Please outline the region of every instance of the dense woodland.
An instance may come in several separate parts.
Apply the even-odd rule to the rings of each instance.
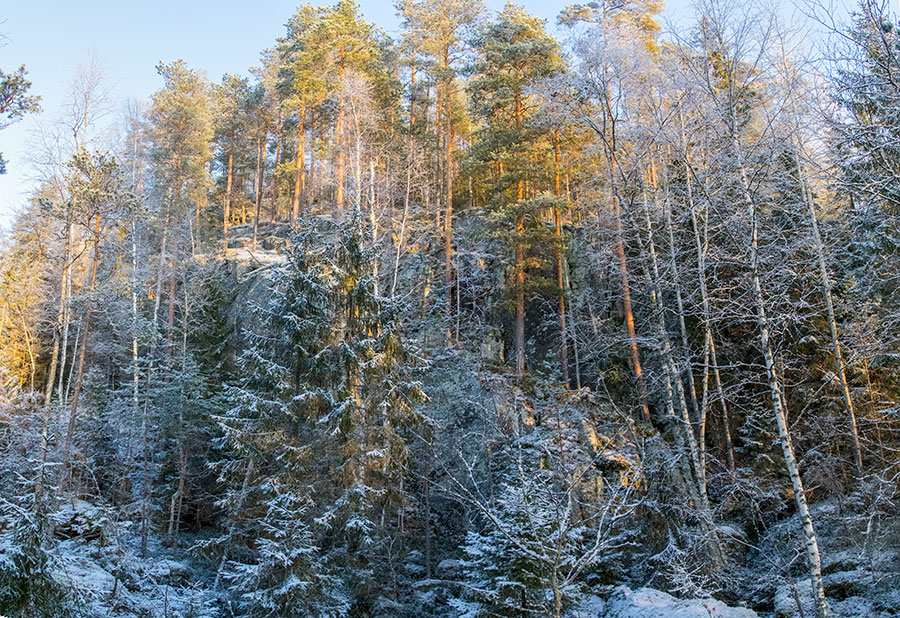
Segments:
[[[752,2],[697,0],[690,22],[663,28],[661,0],[610,0],[566,7],[551,26],[514,4],[491,12],[478,0],[398,0],[401,33],[392,37],[371,24],[352,0],[328,6],[301,5],[249,74],[213,78],[179,60],[156,66],[163,85],[149,101],[115,104],[96,62],[86,64],[73,78],[68,105],[39,135],[34,164],[43,181],[16,217],[0,246],[0,613],[12,616],[448,617],[598,616],[623,585],[651,587],[681,598],[716,599],[774,616],[900,616],[900,55],[899,25],[882,0],[862,0],[843,24],[827,6],[806,4],[807,26],[791,29],[780,11]],[[41,84],[29,84],[25,68],[0,76],[1,125],[38,110]]]

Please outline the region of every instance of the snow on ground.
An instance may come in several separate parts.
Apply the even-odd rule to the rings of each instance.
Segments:
[[[212,605],[214,594],[207,589],[208,581],[195,581],[196,568],[188,561],[174,559],[154,542],[146,559],[137,555],[129,542],[101,547],[95,542],[78,539],[70,539],[56,544],[53,576],[70,595],[80,617],[147,618],[162,616],[169,618],[210,618],[215,615]]]
[[[643,588],[633,591],[625,585],[617,588],[607,603],[607,611],[601,618],[759,618],[754,611],[743,608],[734,608],[714,599],[700,599],[680,600],[664,592],[649,588]]]

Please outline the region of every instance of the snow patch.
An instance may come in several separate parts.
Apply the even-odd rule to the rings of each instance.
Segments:
[[[649,588],[643,588],[633,591],[625,585],[615,590],[608,602],[608,610],[603,618],[759,618],[754,611],[743,608],[734,608],[714,599],[700,599],[680,600],[664,592]]]

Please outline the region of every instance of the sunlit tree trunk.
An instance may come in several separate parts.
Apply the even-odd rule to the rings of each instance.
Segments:
[[[519,378],[523,377],[526,369],[525,344],[525,306],[524,289],[525,285],[524,234],[524,214],[520,212],[517,216],[516,223],[515,262],[515,302],[516,310],[515,333],[516,373]],[[521,93],[516,92],[515,116],[517,132],[521,132],[523,111],[522,106]],[[520,177],[516,187],[516,196],[517,204],[522,201],[524,194],[524,179]]]
[[[306,195],[307,194],[307,204],[315,204],[321,194],[321,179],[322,173],[317,171],[316,145],[317,127],[317,119],[314,114],[313,117],[309,136],[310,142],[310,161]]]
[[[139,415],[139,347],[138,340],[139,332],[138,293],[137,286],[138,282],[137,247],[137,234],[136,215],[133,213],[131,222],[132,240],[132,274],[131,287],[132,331],[132,414],[135,422]],[[129,439],[129,460],[131,456],[131,448]]]
[[[342,106],[338,113],[335,139],[337,150],[337,177],[335,191],[335,207],[339,218],[344,208],[345,151],[345,112]]]
[[[368,203],[370,230],[372,244],[373,248],[378,246],[378,224],[376,214],[375,191],[375,164],[374,159],[369,159],[369,182]],[[376,251],[373,264],[374,293],[376,297],[379,295],[379,284],[378,280],[379,268],[379,257],[380,253]]]
[[[414,55],[411,73],[410,100],[410,127],[407,141],[406,174],[404,200],[404,206],[397,243],[391,290],[391,299],[395,296],[399,272],[399,263],[405,240],[406,227],[410,204],[414,145],[413,130],[415,126],[415,90],[416,86],[415,57]]]
[[[71,230],[71,209],[67,206],[66,222],[60,282],[60,298],[53,347],[51,354],[51,362],[45,387],[42,415],[41,442],[41,460],[35,485],[35,514],[40,511],[44,489],[45,471],[49,449],[50,416],[52,396],[58,368],[60,376],[60,397],[62,393],[62,375],[65,368],[60,366],[60,356],[64,357],[60,342],[63,336],[64,325],[67,315],[66,307],[69,270],[70,266],[69,261]]]
[[[277,118],[276,133],[276,148],[272,176],[271,199],[271,222],[274,223],[278,217],[278,189],[279,185],[278,180],[278,167],[280,163],[281,155],[282,138],[283,116],[283,111],[279,109]]]
[[[638,346],[632,306],[628,271],[625,253],[621,207],[618,193],[614,188],[612,197],[613,209],[615,221],[615,238],[616,252],[619,269],[624,318],[631,356],[632,366],[635,377],[642,417],[645,422],[651,424],[651,419],[647,397],[646,384],[643,373]]]
[[[228,231],[230,226],[231,218],[232,189],[233,179],[233,136],[232,138],[232,145],[229,150],[227,170],[226,189],[226,193],[223,212],[223,256],[227,256],[228,244]]]
[[[43,405],[45,413],[50,409],[54,384],[59,363],[60,349],[60,343],[66,311],[66,295],[68,282],[71,227],[71,217],[68,206],[64,239],[64,245],[60,281],[60,299],[58,311],[56,328],[54,332],[54,341],[51,356],[51,363],[46,380]]]
[[[556,238],[556,268],[558,295],[559,337],[559,355],[562,383],[568,386],[569,378],[566,307],[566,295],[563,266],[564,252],[560,211],[558,201],[561,195],[560,154],[560,132],[557,128],[553,133],[554,153],[554,194],[558,200],[554,202],[553,214]]]
[[[446,345],[452,344],[451,329],[453,310],[453,276],[452,255],[453,233],[453,146],[454,134],[452,122],[452,109],[450,92],[451,80],[445,77],[442,81],[444,92],[444,115],[446,126],[443,133],[444,145],[444,204],[445,208],[444,225],[444,247],[446,302],[445,312],[447,321],[446,332]],[[445,47],[441,61],[445,72],[449,71],[449,49]]]
[[[305,171],[305,128],[306,110],[305,106],[301,106],[300,111],[300,125],[298,131],[298,139],[296,161],[295,180],[291,220],[292,228],[297,226],[300,213],[302,196],[304,191]]]

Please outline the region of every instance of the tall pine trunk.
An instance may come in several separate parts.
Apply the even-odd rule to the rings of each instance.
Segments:
[[[345,149],[345,113],[342,106],[338,113],[335,139],[337,148],[337,177],[335,191],[335,207],[337,217],[341,217],[344,207]]]
[[[294,192],[293,197],[291,221],[291,226],[296,228],[301,208],[301,201],[303,197],[305,176],[305,128],[306,110],[305,106],[301,106],[300,113],[300,124],[298,131]]]
[[[255,190],[255,212],[252,244],[252,248],[255,252],[257,245],[257,238],[262,200],[263,168],[264,140],[257,136],[257,164]]]
[[[280,163],[281,155],[282,138],[283,116],[283,112],[279,109],[277,120],[276,137],[276,148],[273,166],[271,193],[271,218],[270,222],[275,223],[278,217],[278,167]]]
[[[649,409],[646,386],[640,359],[631,299],[629,277],[624,244],[624,235],[620,202],[618,194],[614,187],[612,200],[615,223],[615,245],[620,277],[620,285],[626,329],[631,357],[632,367],[635,377],[642,419],[648,424],[652,422]]]
[[[560,179],[560,132],[558,128],[553,132],[554,154],[554,195],[557,199],[554,203],[553,211],[556,240],[556,271],[558,292],[559,342],[559,358],[562,383],[568,387],[569,380],[566,303],[566,296],[564,272],[564,251],[560,211],[558,201],[561,195]]]
[[[515,325],[516,371],[518,377],[523,378],[526,367],[525,342],[525,300],[524,289],[525,285],[524,232],[524,212],[517,215],[516,222],[515,265],[515,302],[516,310]],[[521,93],[516,92],[515,116],[517,132],[521,133],[523,111],[522,106]],[[520,177],[517,183],[516,196],[516,207],[521,209],[521,202],[524,196],[524,179]],[[522,170],[518,170],[521,175]]]
[[[223,211],[223,256],[227,256],[228,244],[228,233],[230,225],[233,176],[233,141],[232,146],[229,152],[227,170],[226,189],[226,193]]]
[[[452,110],[450,92],[451,80],[446,78],[442,80],[444,88],[444,115],[446,127],[443,133],[444,145],[444,204],[445,208],[444,225],[444,254],[446,301],[445,314],[447,323],[446,330],[446,345],[452,344],[451,329],[453,310],[453,277],[452,254],[453,232],[453,167],[452,163],[453,141]],[[449,73],[449,50],[445,47],[442,61],[444,71]]]

